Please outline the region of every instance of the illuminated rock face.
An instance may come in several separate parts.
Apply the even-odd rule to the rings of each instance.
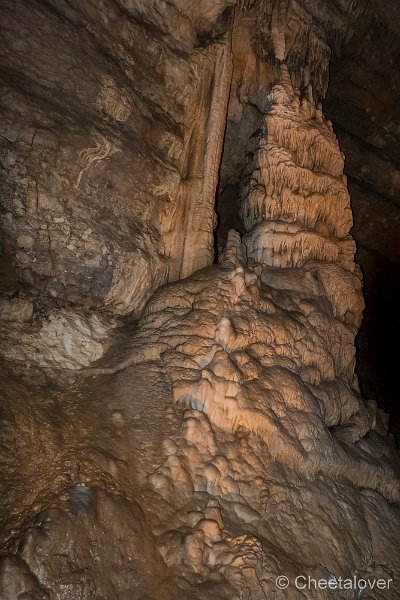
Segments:
[[[22,508],[12,521],[29,523],[3,568],[3,589],[24,574],[37,595],[49,591],[51,598],[83,597],[90,592],[116,598],[134,592],[134,597],[209,598],[210,593],[222,598],[268,598],[277,590],[275,580],[281,573],[293,580],[298,574],[326,580],[333,577],[393,578],[399,553],[398,538],[389,531],[398,527],[398,511],[390,503],[400,501],[399,460],[374,403],[366,403],[352,386],[355,328],[331,302],[324,278],[324,268],[337,283],[346,278],[342,268],[315,260],[297,269],[278,269],[245,261],[245,249],[232,231],[221,266],[210,267],[185,280],[161,288],[148,304],[128,347],[123,346],[107,366],[89,369],[87,383],[64,397],[65,411],[62,440],[47,440],[47,455],[25,457],[25,473],[14,474],[13,500]],[[361,310],[360,289],[347,280],[347,316]],[[325,598],[325,591],[305,592],[292,588],[282,598]]]
[[[254,164],[250,164],[249,184],[245,187],[242,209],[244,223],[249,233],[245,238],[249,255],[260,263],[278,267],[301,267],[309,258],[338,263],[347,270],[354,271],[354,259],[355,245],[349,234],[352,223],[350,200],[343,171],[344,160],[331,126],[326,122],[320,106],[315,106],[311,89],[305,98],[300,98],[300,92],[293,90],[286,66],[282,66],[282,82],[274,87],[268,97],[269,108],[263,123],[265,134],[257,150]]]
[[[8,337],[7,352],[16,363],[31,360],[53,380],[51,390],[33,378],[28,386],[2,373],[4,426],[1,441],[4,458],[4,499],[1,512],[4,552],[0,560],[0,597],[5,600],[169,599],[230,600],[359,598],[353,577],[369,581],[368,599],[399,598],[400,458],[387,429],[386,415],[361,397],[355,375],[355,338],[363,313],[362,281],[354,260],[355,245],[349,233],[352,221],[342,156],[333,130],[314,101],[308,80],[301,93],[293,88],[288,53],[285,28],[299,23],[297,11],[290,15],[287,2],[272,10],[271,37],[280,68],[278,80],[265,93],[263,123],[248,150],[249,159],[240,188],[240,207],[246,234],[230,230],[218,264],[211,266],[215,192],[226,116],[232,71],[230,25],[208,48],[193,52],[201,110],[186,134],[189,176],[179,179],[177,194],[159,218],[171,235],[158,237],[180,261],[172,281],[152,292],[172,271],[149,281],[145,264],[120,254],[116,280],[97,311],[83,307],[55,306],[40,327],[31,322],[34,306],[29,293],[7,299],[1,314]],[[129,118],[129,102],[109,81],[97,99],[97,107],[119,123]],[[203,3],[196,14],[203,27],[217,20],[224,3]],[[90,172],[90,163],[105,156],[100,143],[84,156],[77,182],[78,187]],[[135,308],[135,324],[119,321],[117,314]],[[188,5],[182,1],[179,5],[182,32]],[[147,292],[139,300],[125,281]],[[352,589],[339,590],[340,580],[352,578]],[[112,329],[122,324],[111,341],[106,341]],[[308,576],[323,586],[307,587]],[[183,234],[171,225],[186,222]],[[161,194],[170,193],[168,178]],[[191,199],[193,212],[187,211],[186,199]],[[332,592],[323,588],[329,580]]]

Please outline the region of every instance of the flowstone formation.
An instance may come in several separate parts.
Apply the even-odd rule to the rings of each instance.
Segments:
[[[54,460],[51,471],[40,467],[49,457],[25,458],[25,473],[13,472],[9,503],[23,507],[7,519],[10,554],[3,559],[0,586],[3,598],[36,598],[185,598],[258,599],[397,598],[400,549],[398,538],[400,489],[400,460],[387,430],[383,413],[360,397],[354,377],[354,340],[363,307],[360,277],[353,261],[354,245],[349,234],[351,215],[343,170],[343,158],[331,129],[309,93],[300,97],[292,88],[286,66],[282,64],[282,80],[269,93],[267,114],[242,188],[242,212],[248,229],[243,244],[238,233],[231,231],[219,265],[207,267],[188,278],[160,288],[149,301],[135,329],[97,365],[85,371],[85,380],[63,396],[64,420],[59,439],[47,447]],[[293,582],[298,575],[337,582],[349,578],[392,580],[384,590],[328,590],[296,587]],[[282,574],[292,582],[288,589],[279,589],[275,580]]]
[[[167,598],[357,598],[358,591],[346,596],[321,591],[277,590],[275,580],[281,573],[293,580],[298,575],[329,579],[342,577],[395,578],[399,569],[398,512],[390,503],[399,501],[399,462],[385,429],[384,420],[374,405],[365,403],[351,386],[355,328],[334,315],[335,309],[318,274],[318,263],[294,270],[281,270],[244,262],[244,248],[232,233],[221,266],[211,267],[184,281],[162,288],[149,303],[130,342],[129,355],[110,366],[89,370],[87,385],[63,400],[67,407],[75,401],[75,410],[66,409],[62,440],[57,440],[52,470],[34,477],[48,458],[37,456],[25,462],[25,474],[13,473],[14,499],[25,512],[13,516],[24,523],[24,534],[10,542],[14,553],[3,561],[1,585],[4,598],[15,598],[16,583],[39,598],[84,598],[91,594],[114,598],[132,597]],[[397,598],[395,590],[369,593],[368,598]],[[83,393],[86,405],[76,410]]]
[[[398,600],[400,591],[400,459],[383,410],[361,396],[355,372],[355,340],[364,307],[360,269],[354,263],[355,243],[351,236],[352,216],[342,154],[331,125],[316,99],[326,91],[329,56],[336,39],[351,36],[354,19],[367,9],[356,2],[278,1],[234,2],[122,2],[51,3],[34,3],[32,26],[20,3],[18,16],[30,35],[14,46],[17,66],[28,43],[34,48],[23,86],[11,68],[7,75],[10,108],[7,125],[21,117],[21,129],[9,126],[4,144],[8,172],[5,216],[6,248],[12,284],[0,306],[7,364],[0,372],[2,388],[0,454],[2,470],[0,600]],[[243,231],[228,228],[218,240],[218,264],[212,264],[217,187],[237,186],[234,215]],[[43,22],[55,48],[67,48],[47,69],[42,63],[36,21]],[[7,33],[11,40],[15,22],[6,9]],[[35,110],[31,129],[25,92]],[[63,98],[54,100],[50,92],[62,84]]]
[[[350,200],[343,171],[344,160],[331,126],[326,123],[320,105],[316,107],[313,99],[312,86],[308,84],[307,95],[300,100],[300,91],[294,92],[286,65],[282,65],[282,82],[274,87],[268,98],[269,110],[263,124],[265,134],[256,153],[255,164],[250,164],[249,185],[245,190],[242,210],[244,223],[249,233],[244,238],[250,256],[262,264],[287,268],[302,267],[310,258],[337,263],[347,271],[355,272],[354,260],[355,244],[349,233],[352,223]],[[359,324],[361,316],[360,307],[353,311],[353,322]],[[338,299],[343,295],[338,289]],[[337,285],[340,289],[340,277]]]

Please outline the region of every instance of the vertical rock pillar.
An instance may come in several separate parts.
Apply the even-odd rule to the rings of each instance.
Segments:
[[[330,123],[325,120],[320,105],[315,106],[310,87],[302,99],[299,92],[293,89],[287,67],[283,63],[281,82],[273,88],[268,98],[269,108],[264,120],[264,135],[255,154],[255,160],[250,169],[250,175],[241,206],[242,213],[247,231],[245,241],[249,256],[268,266],[292,268],[301,267],[309,260],[319,260],[340,263],[347,271],[354,272],[355,243],[349,233],[352,223],[352,216],[346,178],[343,174],[344,158]]]
[[[200,123],[202,132],[195,125],[190,151],[192,166],[189,171],[185,187],[186,203],[186,219],[183,248],[183,253],[180,276],[185,277],[199,269],[212,263],[214,254],[213,232],[215,225],[215,198],[218,182],[220,160],[222,151],[232,71],[230,31],[224,41],[213,46],[202,60],[212,60],[214,69],[209,88],[205,90],[206,98],[209,107],[205,124]]]

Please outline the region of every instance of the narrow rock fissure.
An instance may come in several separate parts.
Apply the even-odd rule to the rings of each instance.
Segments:
[[[242,235],[246,232],[240,208],[240,197],[242,182],[246,165],[251,159],[251,154],[254,150],[261,133],[261,126],[263,119],[263,115],[258,108],[250,104],[244,104],[243,109],[243,115],[240,121],[236,122],[231,121],[228,107],[222,156],[220,165],[215,207],[217,218],[217,226],[214,232],[215,262],[218,263],[218,258],[223,251],[227,241],[227,236],[230,229],[234,229]],[[260,95],[268,96],[268,89],[258,91]]]

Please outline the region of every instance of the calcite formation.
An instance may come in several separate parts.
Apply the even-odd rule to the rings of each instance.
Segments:
[[[205,2],[180,2],[105,2],[101,10],[90,3],[35,4],[34,17],[42,16],[50,33],[71,36],[101,77],[78,89],[87,111],[84,132],[70,113],[62,124],[52,103],[48,128],[39,126],[46,112],[38,102],[35,128],[8,132],[5,143],[9,185],[19,183],[6,198],[5,229],[12,284],[0,304],[6,366],[1,370],[3,426],[0,439],[3,491],[1,514],[0,598],[6,600],[166,599],[199,600],[340,599],[397,600],[400,587],[400,458],[383,411],[361,395],[355,371],[355,340],[364,309],[361,272],[355,263],[350,202],[342,151],[316,97],[325,90],[330,49],[337,35],[350,36],[342,8],[295,2]],[[232,185],[232,172],[244,159],[235,208],[244,231],[228,230],[214,265],[215,194],[219,185]],[[37,54],[28,63],[52,86],[67,77],[43,68]],[[10,97],[20,99],[8,112],[27,115],[18,86],[8,79]],[[69,46],[63,59],[75,86],[74,48]],[[95,60],[101,43],[114,61]],[[353,16],[366,10],[357,3],[343,3]],[[265,38],[263,64],[256,46]],[[62,145],[50,130],[66,133]],[[246,68],[260,76],[246,81]],[[327,585],[301,585],[310,579]],[[19,62],[23,40],[14,51]],[[256,115],[247,105],[257,101]],[[242,49],[237,32],[245,33]],[[79,27],[82,18],[90,37]],[[48,89],[42,102],[49,107]]]
[[[352,223],[350,200],[343,171],[344,161],[333,132],[325,121],[320,107],[315,107],[311,91],[302,101],[294,92],[284,64],[282,83],[274,87],[268,98],[270,107],[264,122],[266,134],[257,153],[255,164],[250,166],[250,180],[242,207],[244,223],[249,232],[244,239],[250,256],[260,263],[280,267],[301,267],[309,258],[338,263],[350,271],[354,271],[354,260],[355,244],[349,234]]]
[[[354,367],[354,319],[362,306],[359,279],[344,279],[347,288],[341,312],[334,306],[323,276],[325,261],[314,261],[296,269],[279,269],[247,260],[238,235],[232,232],[220,266],[210,267],[185,280],[161,288],[149,302],[127,347],[115,348],[108,365],[88,369],[86,382],[63,398],[62,439],[48,444],[48,452],[55,453],[52,470],[42,472],[39,482],[34,476],[48,457],[35,456],[27,459],[24,476],[15,471],[12,503],[25,507],[9,518],[12,552],[2,565],[3,597],[11,599],[14,582],[24,575],[25,589],[50,598],[82,597],[90,592],[118,598],[133,592],[153,597],[208,598],[215,594],[222,598],[310,598],[326,598],[325,591],[278,590],[274,581],[282,573],[293,580],[298,574],[326,577],[394,578],[398,568],[398,537],[389,535],[385,529],[398,527],[399,511],[390,505],[400,500],[399,458],[387,434],[385,420],[374,404],[364,402],[353,385]],[[19,531],[23,522],[25,533],[13,542],[13,531]],[[386,592],[381,597],[397,598],[397,591]],[[341,270],[334,272],[336,282],[340,282]],[[148,568],[154,571],[154,578],[147,579]]]

